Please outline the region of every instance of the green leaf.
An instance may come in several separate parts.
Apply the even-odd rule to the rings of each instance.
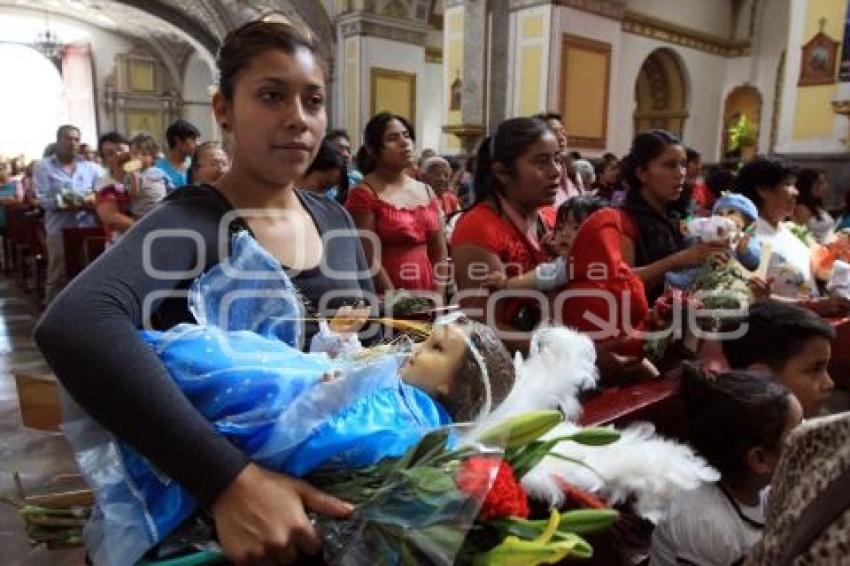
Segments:
[[[610,427],[590,427],[579,431],[567,437],[567,439],[580,444],[591,446],[601,446],[613,443],[619,440],[620,436],[619,432]]]
[[[425,467],[419,467],[415,468],[409,468],[400,472],[412,482],[416,489],[428,493],[442,494],[452,490],[457,489],[453,477],[440,469]]]
[[[446,426],[426,434],[419,443],[397,462],[396,469],[403,469],[426,464],[430,459],[440,455],[445,451],[449,436],[449,430]]]

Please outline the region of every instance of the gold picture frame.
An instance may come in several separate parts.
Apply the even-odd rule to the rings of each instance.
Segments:
[[[611,62],[611,44],[581,37],[564,34],[562,38],[560,92],[559,105],[568,137],[568,142],[571,147],[594,149],[605,149],[607,142],[608,108]],[[599,96],[587,97],[588,92],[599,93]]]
[[[370,71],[370,101],[371,115],[386,111],[402,116],[412,123],[416,121],[416,74],[387,69],[372,67]]]
[[[126,61],[127,69],[127,87],[128,91],[136,93],[156,93],[156,62],[152,60],[139,58],[128,57]]]
[[[836,80],[836,67],[838,60],[838,54],[839,42],[832,39],[822,31],[817,34],[806,44],[802,48],[800,75],[797,86],[810,86],[834,84]]]
[[[125,126],[128,137],[131,138],[137,134],[142,133],[146,133],[152,135],[160,144],[163,137],[163,116],[161,110],[151,109],[127,109],[125,112]]]

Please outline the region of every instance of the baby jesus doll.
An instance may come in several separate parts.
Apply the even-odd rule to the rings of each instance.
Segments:
[[[704,242],[721,241],[728,242],[737,262],[750,272],[758,268],[761,256],[758,244],[751,236],[751,231],[758,217],[758,211],[753,202],[742,194],[726,193],[714,203],[711,217],[691,219],[686,230],[691,240]],[[685,290],[691,289],[705,268],[705,266],[667,273],[665,280],[672,287]]]
[[[510,392],[515,376],[514,362],[492,330],[461,315],[451,315],[437,322],[426,340],[405,351],[359,360],[344,356],[334,359],[323,353],[305,353],[295,347],[301,307],[293,288],[275,260],[247,235],[236,235],[233,253],[251,260],[239,266],[245,274],[270,273],[274,283],[260,277],[261,292],[243,293],[252,283],[226,274],[234,268],[217,266],[197,279],[190,292],[190,304],[199,324],[181,324],[165,332],[141,331],[142,338],[159,356],[175,383],[199,412],[223,435],[255,462],[268,469],[302,478],[315,470],[363,469],[387,458],[401,457],[427,433],[455,422],[471,421],[493,410]],[[138,557],[169,534],[197,509],[197,503],[180,485],[164,476],[149,462],[124,443],[112,443],[113,467],[107,474],[102,466],[87,476],[97,491],[97,510],[86,539],[99,541],[88,551],[96,557],[99,547]],[[267,291],[274,284],[284,290],[276,295]],[[243,298],[230,302],[235,293]],[[254,316],[263,312],[262,323]]]

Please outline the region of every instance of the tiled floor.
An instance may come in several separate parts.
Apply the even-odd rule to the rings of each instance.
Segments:
[[[38,315],[31,298],[23,293],[14,281],[0,277],[0,493],[15,493],[12,472],[19,472],[26,491],[31,494],[47,491],[58,476],[75,473],[76,469],[70,450],[61,434],[43,432],[25,428],[21,424],[14,373],[45,373],[49,371],[30,337]],[[0,502],[0,566],[30,565],[47,566],[67,566],[84,564],[84,559],[82,550],[48,551],[42,548],[33,549],[28,544],[22,522],[14,507]]]

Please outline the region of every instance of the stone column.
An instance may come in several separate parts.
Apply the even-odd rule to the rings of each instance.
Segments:
[[[455,135],[460,141],[463,154],[472,154],[477,142],[485,131],[487,83],[487,51],[488,47],[487,24],[487,0],[447,0],[445,4],[446,8],[463,4],[463,41],[461,107],[461,123],[443,127],[444,132]]]
[[[489,13],[490,23],[488,52],[489,60],[489,75],[487,83],[487,130],[493,132],[499,123],[507,118],[509,82],[509,69],[510,53],[509,48],[510,26],[510,7],[508,1],[491,2]],[[494,42],[493,38],[497,38]]]

